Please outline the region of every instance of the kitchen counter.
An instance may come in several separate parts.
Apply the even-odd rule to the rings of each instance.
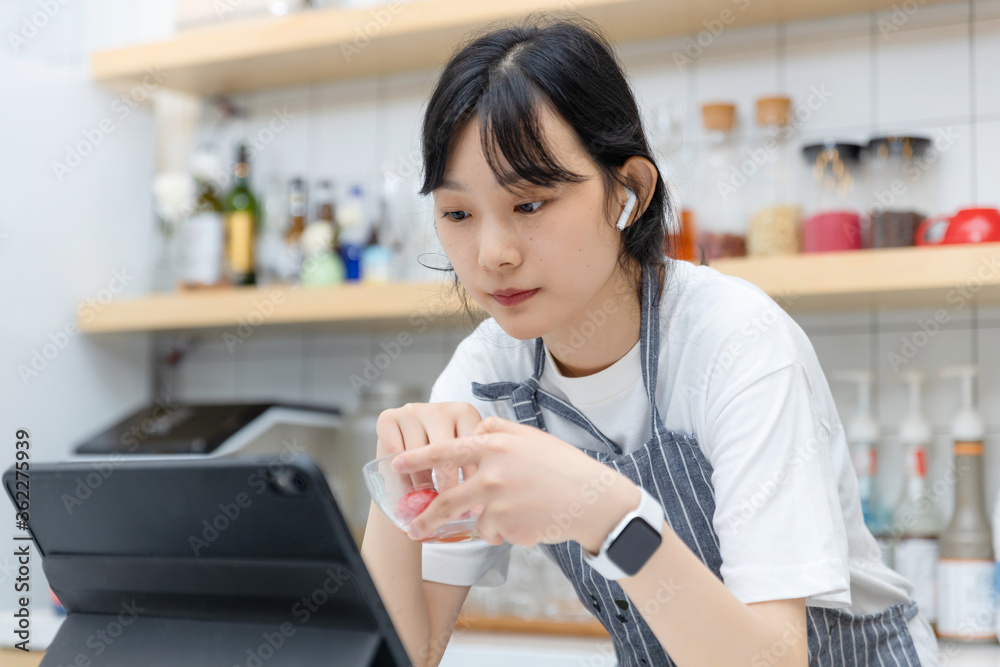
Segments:
[[[457,630],[452,637],[441,663],[441,667],[506,667],[513,664],[523,667],[571,667],[590,666],[613,667],[616,658],[610,641],[591,638],[566,637],[478,632]],[[35,667],[41,659],[43,650],[50,642],[62,621],[61,617],[48,610],[33,612],[31,654],[12,650],[13,636],[6,631],[0,639],[0,664],[4,667]],[[939,640],[943,666],[950,667],[1000,667],[1000,645],[965,645]],[[10,618],[11,611],[0,611],[0,617]]]

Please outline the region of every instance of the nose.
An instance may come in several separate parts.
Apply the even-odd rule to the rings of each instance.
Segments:
[[[479,264],[484,268],[492,270],[515,267],[521,263],[522,257],[519,239],[514,225],[507,221],[495,217],[491,217],[483,221],[479,228]]]

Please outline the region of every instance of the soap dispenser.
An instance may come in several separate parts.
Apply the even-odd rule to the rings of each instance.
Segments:
[[[925,377],[921,371],[912,370],[900,374],[900,379],[908,385],[909,409],[899,426],[899,436],[905,459],[905,476],[899,500],[894,509],[892,519],[893,531],[893,568],[914,586],[913,596],[925,618],[932,624],[936,622],[937,590],[937,570],[939,555],[939,538],[943,522],[937,506],[929,495],[926,478],[928,453],[932,438],[931,425],[921,412],[921,385]]]
[[[940,539],[938,624],[937,629],[939,637],[966,642],[995,641],[995,610],[992,604],[993,577],[995,568],[992,535],[985,507],[983,460],[984,424],[973,403],[973,381],[976,375],[976,367],[969,365],[942,368],[941,376],[958,378],[961,383],[961,405],[952,423],[954,462],[945,480],[955,484],[955,502],[953,514]]]
[[[836,380],[855,383],[857,387],[857,409],[847,424],[846,435],[851,452],[851,456],[857,478],[860,498],[865,524],[874,536],[880,547],[882,559],[887,565],[891,565],[891,545],[888,528],[887,513],[878,496],[876,479],[878,468],[878,452],[879,428],[871,413],[870,400],[873,375],[869,370],[845,370],[832,373],[832,378]]]

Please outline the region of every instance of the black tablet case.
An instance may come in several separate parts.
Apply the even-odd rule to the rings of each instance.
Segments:
[[[259,667],[326,665],[393,667],[411,665],[320,468],[307,455],[282,455],[237,458],[165,460],[129,459],[33,464],[30,470],[29,526],[47,580],[68,614],[42,660],[41,667],[75,664],[81,654],[93,664],[111,667],[197,665]],[[16,472],[12,466],[2,477],[9,497],[14,500]],[[30,595],[47,597],[36,579]],[[224,528],[213,535],[202,522]],[[192,545],[192,536],[204,542]]]

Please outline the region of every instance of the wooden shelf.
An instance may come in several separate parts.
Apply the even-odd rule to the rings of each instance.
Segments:
[[[257,327],[282,324],[335,323],[368,328],[403,326],[422,327],[419,317],[429,326],[449,322],[462,313],[458,299],[451,295],[451,287],[442,283],[351,284],[328,287],[271,286],[265,287],[218,288],[151,295],[139,298],[117,300],[105,305],[83,305],[77,321],[81,331],[90,333],[183,330],[248,326],[251,330]]]
[[[480,632],[515,633],[528,634],[555,635],[608,639],[609,635],[605,628],[595,619],[588,621],[573,622],[542,619],[526,619],[510,616],[500,616],[492,617],[459,615],[455,627],[465,630]]]
[[[878,308],[911,308],[934,306],[953,308],[971,304],[972,297],[980,304],[1000,303],[1000,243],[917,247],[794,255],[764,258],[738,258],[714,261],[711,265],[721,272],[748,280],[762,289],[789,311],[823,311]]]
[[[952,308],[970,304],[973,297],[980,304],[1000,303],[1000,243],[926,248],[904,248],[758,258],[740,258],[714,261],[713,268],[756,284],[790,312],[849,310],[938,306]],[[436,283],[350,284],[324,288],[300,288],[289,286],[219,289],[156,295],[110,302],[91,317],[79,316],[80,330],[90,333],[205,329],[225,327],[330,323],[367,329],[402,325],[418,326],[417,317],[431,325],[448,323],[464,315],[448,284]]]
[[[7,667],[37,667],[40,663],[44,656],[44,651],[31,651],[27,653],[22,651],[4,647],[0,649],[0,665]]]
[[[896,0],[811,0],[804,2],[765,0],[734,4],[731,0],[506,0],[495,2],[457,0],[416,0],[408,3],[356,9],[319,9],[278,17],[267,16],[184,31],[169,40],[95,52],[91,57],[92,78],[115,89],[128,89],[146,79],[152,70],[164,74],[162,86],[201,95],[222,94],[428,68],[442,65],[456,44],[470,32],[496,20],[521,16],[533,10],[572,9],[601,23],[618,43],[704,32],[708,21],[727,28],[814,18],[891,8]],[[366,45],[363,38],[366,29],[373,36]]]

